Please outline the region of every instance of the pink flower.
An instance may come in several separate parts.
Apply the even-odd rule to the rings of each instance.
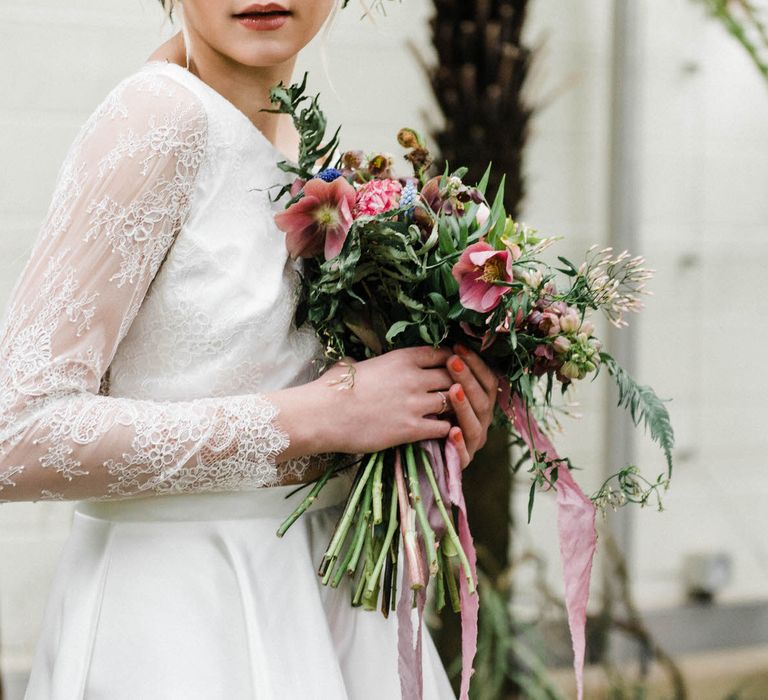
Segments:
[[[292,184],[290,189],[290,193],[291,197],[295,197],[303,188],[306,182],[304,179],[297,177]]]
[[[399,181],[391,179],[373,179],[358,189],[353,213],[355,218],[362,216],[374,216],[398,207],[402,192],[402,185]]]
[[[479,227],[483,227],[486,223],[490,215],[491,211],[489,207],[484,203],[480,203],[477,210],[476,215],[476,221]]]
[[[464,307],[480,312],[488,312],[498,305],[503,295],[510,291],[509,287],[493,283],[497,281],[512,282],[513,253],[508,250],[496,250],[486,242],[481,241],[467,247],[451,271],[460,286],[460,301]]]
[[[286,233],[286,246],[292,259],[314,257],[324,252],[326,261],[336,257],[341,251],[353,220],[352,211],[355,200],[355,189],[342,176],[329,183],[317,178],[310,179],[304,186],[302,198],[275,216],[276,225]]]

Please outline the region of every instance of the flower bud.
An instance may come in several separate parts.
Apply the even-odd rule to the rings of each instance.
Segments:
[[[564,333],[573,333],[579,328],[579,319],[578,314],[575,309],[569,308],[560,320],[560,327]]]
[[[483,227],[486,223],[489,217],[490,213],[490,209],[485,203],[481,203],[478,208],[476,215],[476,221],[479,227]]]
[[[566,353],[570,350],[571,346],[571,341],[564,336],[559,336],[553,341],[553,345],[556,351],[560,353]]]
[[[576,379],[580,377],[580,370],[577,364],[571,361],[566,361],[560,370],[562,374],[570,379]]]
[[[361,167],[364,159],[364,153],[360,150],[355,150],[353,151],[347,151],[341,156],[342,166],[347,169],[354,170]]]
[[[397,135],[397,140],[399,144],[405,148],[418,148],[421,144],[418,134],[415,130],[408,128],[401,128]]]

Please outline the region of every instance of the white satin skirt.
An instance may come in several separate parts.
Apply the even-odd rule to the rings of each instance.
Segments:
[[[350,607],[351,583],[347,577],[337,589],[323,586],[316,572],[349,490],[350,477],[331,479],[312,506],[281,539],[275,533],[280,524],[305,495],[306,490],[285,498],[296,486],[283,486],[245,492],[162,496],[114,501],[84,501],[77,503],[72,529],[55,573],[25,700],[393,700],[401,697],[397,661],[397,618],[393,612],[386,620],[381,613]],[[423,633],[424,695],[425,700],[456,700],[433,642],[425,626]]]

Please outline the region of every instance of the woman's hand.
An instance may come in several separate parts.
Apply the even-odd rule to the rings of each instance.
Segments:
[[[450,389],[449,396],[459,425],[452,427],[448,437],[458,449],[462,469],[466,468],[476,453],[486,442],[488,429],[491,423],[498,390],[498,378],[479,356],[458,343],[454,348],[456,354],[449,357],[446,367],[455,383]]]
[[[456,345],[456,355],[445,348],[422,346],[391,351],[375,358],[359,362],[348,359],[333,366],[318,379],[308,384],[276,392],[269,397],[279,409],[278,423],[290,435],[290,447],[278,457],[279,461],[307,454],[337,452],[357,454],[370,453],[398,445],[432,439],[451,438],[459,451],[462,468],[466,468],[477,450],[485,443],[496,399],[497,381],[493,373],[477,354]],[[443,395],[448,400],[448,410],[444,411]],[[458,426],[451,423],[451,408]]]
[[[278,422],[289,435],[291,444],[279,459],[324,452],[369,453],[402,444],[447,437],[452,425],[446,414],[439,415],[445,405],[439,391],[447,397],[449,389],[454,382],[446,366],[451,354],[448,349],[423,346],[391,351],[377,357],[359,362],[350,359],[336,364],[318,379],[306,385],[276,392],[269,396],[280,412]]]

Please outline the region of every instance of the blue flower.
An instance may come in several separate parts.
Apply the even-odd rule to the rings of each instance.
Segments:
[[[314,176],[315,177],[329,183],[342,176],[342,173],[338,169],[334,168],[328,168],[321,171]]]
[[[401,195],[399,207],[410,207],[406,212],[407,215],[412,215],[413,207],[418,195],[418,190],[416,182],[413,180],[409,180],[403,189]]]

